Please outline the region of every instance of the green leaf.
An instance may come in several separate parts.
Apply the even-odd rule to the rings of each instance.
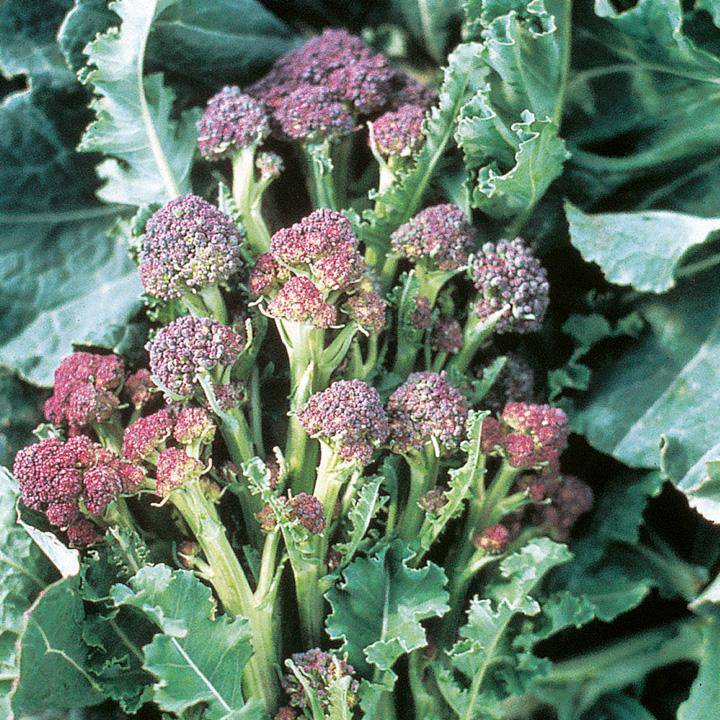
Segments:
[[[38,593],[44,589],[53,575],[50,564],[16,520],[16,502],[18,494],[14,479],[4,469],[0,476],[0,714],[4,717],[10,717],[9,696],[12,680],[17,673],[16,641],[23,628],[23,616]]]
[[[413,167],[393,182],[389,188],[375,198],[375,208],[363,213],[362,221],[357,229],[361,238],[366,244],[386,250],[389,245],[390,234],[417,212],[421,205],[431,179],[452,138],[458,116],[462,107],[476,92],[483,81],[486,71],[479,57],[480,47],[477,43],[465,43],[458,46],[448,59],[448,64],[444,71],[444,79],[439,92],[439,104],[429,112],[425,128],[426,141],[416,157]]]
[[[88,665],[88,650],[82,640],[82,633],[85,613],[79,589],[79,576],[61,579],[43,591],[27,613],[19,646],[19,677],[12,696],[12,708],[15,713],[43,711],[48,708],[67,709],[90,706],[101,702],[104,698],[101,688],[91,674]]]
[[[652,569],[634,550],[640,543],[640,531],[643,521],[643,514],[649,501],[660,493],[663,482],[661,473],[652,472],[641,475],[628,474],[606,481],[591,520],[585,531],[573,544],[574,561],[559,570],[553,578],[553,588],[568,590],[577,596],[588,599],[594,605],[597,618],[607,622],[638,605],[657,584]]]
[[[547,572],[572,558],[567,548],[544,537],[529,543],[518,552],[505,558],[500,565],[500,579],[487,585],[485,599],[472,598],[468,612],[466,625],[459,630],[460,638],[449,652],[450,664],[468,683],[460,685],[449,669],[438,669],[436,676],[443,696],[458,717],[468,720],[472,718],[502,717],[501,705],[518,685],[508,681],[508,675],[517,674],[520,661],[510,628],[513,620],[518,616],[530,618],[540,615],[541,607],[534,595]],[[557,629],[585,621],[588,614],[586,610],[571,604],[551,605],[550,626],[544,631],[550,634]],[[534,644],[528,638],[523,637],[525,647]]]
[[[394,5],[404,21],[404,25],[415,39],[423,45],[434,60],[438,63],[442,63],[444,59],[450,32],[452,28],[452,22],[460,13],[460,0],[392,0]]]
[[[717,618],[705,624],[703,628],[704,640],[698,674],[692,686],[688,699],[677,709],[677,720],[696,720],[700,718],[711,717],[720,705],[720,643],[720,625]]]
[[[170,119],[176,94],[164,84],[162,74],[158,73],[144,77],[145,51],[148,38],[153,23],[160,13],[175,4],[179,0],[148,0],[139,4],[128,0],[118,0],[109,7],[121,18],[122,25],[96,38],[86,49],[90,70],[82,76],[84,82],[91,85],[96,96],[91,105],[97,116],[86,130],[79,147],[82,151],[99,152],[109,156],[98,165],[97,173],[104,182],[97,196],[106,201],[139,206],[169,200],[189,190],[189,175],[195,149],[197,111],[184,111],[178,120]]]
[[[538,0],[529,4],[509,0],[489,3],[467,2],[466,34],[481,41],[480,58],[489,69],[487,80],[474,99],[463,108],[455,136],[471,176],[473,205],[494,218],[504,220],[519,216],[522,225],[552,181],[560,175],[566,158],[565,145],[558,135],[563,102],[570,41],[570,3],[548,3]]]
[[[674,287],[676,271],[683,257],[690,248],[706,241],[710,233],[720,230],[720,218],[705,218],[667,211],[650,211],[588,215],[566,201],[565,209],[570,229],[571,242],[580,252],[585,260],[597,263],[609,281],[619,285],[628,285],[639,291],[661,293]]]
[[[368,529],[371,522],[385,503],[386,498],[380,496],[380,490],[383,480],[382,475],[369,478],[364,478],[356,500],[346,515],[350,526],[346,542],[335,544],[335,549],[340,552],[342,557],[339,567],[343,567],[351,561],[358,549]]]
[[[119,18],[108,7],[108,0],[74,0],[73,7],[66,16],[58,32],[57,42],[69,66],[77,73],[84,66],[85,62],[84,50],[87,44],[99,34],[106,32],[111,25],[117,24]]]
[[[411,554],[402,541],[396,541],[377,552],[373,557],[355,559],[343,572],[343,582],[329,591],[326,596],[333,610],[325,622],[330,638],[343,641],[341,650],[347,653],[351,664],[364,674],[370,673],[372,665],[381,670],[389,670],[400,656],[425,645],[427,638],[421,620],[442,616],[448,609],[447,601],[448,595],[444,588],[446,578],[442,569],[431,563],[420,569],[411,569],[406,564]]]
[[[7,77],[18,75],[27,75],[34,81],[40,80],[57,86],[72,85],[76,80],[65,62],[56,42],[56,32],[71,4],[71,0],[6,0],[0,4],[0,71]]]
[[[224,82],[237,83],[251,78],[264,69],[278,56],[290,50],[296,42],[289,27],[269,11],[257,0],[216,0],[209,4],[203,0],[182,0],[171,4],[157,16],[148,41],[148,55],[165,68],[183,74],[215,89]]]
[[[614,694],[602,698],[592,709],[582,716],[583,720],[656,720],[655,716],[650,713],[638,700],[621,694]]]
[[[483,485],[485,473],[485,457],[482,452],[481,435],[483,421],[489,412],[471,412],[467,424],[467,439],[461,444],[461,449],[466,455],[466,461],[461,467],[448,470],[448,488],[444,495],[445,503],[437,514],[428,514],[422,525],[418,538],[413,542],[412,547],[418,546],[418,560],[423,557],[442,533],[449,522],[462,513],[465,502],[474,484]]]
[[[43,395],[34,388],[7,373],[0,372],[0,465],[11,465],[15,452],[32,441],[32,430],[43,420],[42,407]]]
[[[244,704],[239,680],[252,652],[248,622],[243,618],[231,619],[226,616],[215,617],[215,604],[209,587],[205,586],[189,571],[174,571],[165,565],[145,566],[125,585],[117,585],[110,591],[117,606],[129,606],[139,609],[160,631],[144,649],[144,667],[158,679],[153,689],[153,699],[163,710],[179,714],[202,703],[208,707],[205,715],[209,719],[252,717],[252,706],[242,714]]]
[[[663,297],[650,297],[636,308],[648,324],[648,332],[619,358],[606,357],[606,362],[594,372],[589,393],[573,416],[573,428],[584,434],[592,445],[632,467],[641,468],[660,467],[678,488],[686,494],[691,505],[709,519],[720,523],[720,485],[708,475],[707,463],[720,456],[720,416],[716,411],[720,397],[720,388],[717,382],[717,358],[720,351],[720,294],[716,277],[706,275],[684,283]]]

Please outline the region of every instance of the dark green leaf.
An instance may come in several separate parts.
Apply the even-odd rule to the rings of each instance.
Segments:
[[[712,619],[703,627],[704,641],[698,674],[691,689],[689,698],[678,708],[677,720],[698,720],[705,717],[711,718],[720,705],[720,625],[717,619]]]
[[[389,670],[400,656],[425,645],[428,639],[420,621],[430,618],[442,616],[447,610],[448,593],[444,590],[445,576],[441,568],[431,563],[420,569],[411,569],[405,564],[411,554],[401,541],[396,541],[371,557],[355,559],[344,571],[342,583],[330,590],[326,596],[333,609],[325,624],[331,638],[343,641],[342,650],[347,653],[352,665],[367,674],[373,665],[381,670]]]

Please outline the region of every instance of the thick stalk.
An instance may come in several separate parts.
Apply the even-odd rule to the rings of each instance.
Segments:
[[[251,588],[226,535],[225,529],[212,502],[207,499],[199,482],[192,482],[170,493],[170,500],[180,513],[196,538],[212,571],[211,582],[228,614],[245,617],[249,623],[254,653],[246,668],[244,679],[247,696],[256,697],[262,700],[268,712],[273,712],[277,704],[278,686],[276,668],[277,660],[272,628],[272,607],[256,605]]]
[[[307,168],[308,188],[313,206],[317,208],[326,208],[337,210],[338,206],[333,173],[333,164],[330,150],[331,146],[329,140],[322,143],[303,145],[303,152],[305,156]]]
[[[246,241],[254,255],[258,255],[268,251],[270,244],[270,234],[261,213],[261,190],[255,180],[255,146],[242,149],[232,159],[233,180],[232,187],[233,199],[242,219]]]
[[[209,312],[210,317],[220,323],[227,324],[229,319],[227,308],[221,293],[217,285],[213,285],[203,288],[199,293],[203,301]]]
[[[410,486],[407,501],[399,525],[399,534],[401,538],[409,541],[417,536],[424,518],[424,512],[420,504],[421,497],[434,487],[439,469],[439,461],[431,448],[423,451],[422,456],[406,457],[410,472]]]
[[[461,349],[449,363],[449,367],[453,368],[464,373],[467,369],[475,356],[491,335],[499,318],[503,311],[499,311],[493,315],[482,321],[480,320],[471,307],[464,331],[463,341],[463,345]]]

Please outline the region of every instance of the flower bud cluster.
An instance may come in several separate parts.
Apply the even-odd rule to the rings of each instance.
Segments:
[[[372,50],[359,38],[341,30],[328,29],[299,48],[293,50],[278,59],[268,74],[246,91],[264,104],[271,117],[271,126],[279,136],[309,142],[318,142],[352,132],[363,120],[385,110],[397,109],[400,105],[410,103],[427,107],[434,99],[433,94],[405,73],[392,66],[383,55]]]
[[[517,332],[524,333],[535,331],[540,328],[549,303],[549,286],[546,271],[521,238],[510,241],[501,241],[496,244],[486,243],[470,260],[470,277],[479,292],[474,311],[480,319],[484,320],[498,311],[503,311],[495,327],[497,333]]]
[[[465,426],[469,410],[465,397],[447,380],[445,373],[417,372],[410,375],[405,383],[392,394],[387,403],[387,411],[390,429],[389,444],[393,451],[403,454],[421,450],[431,443],[441,455],[450,455],[457,450],[465,434]]]
[[[506,354],[506,362],[492,387],[483,400],[484,406],[499,413],[507,402],[533,402],[535,398],[535,373],[532,367],[522,356],[512,352]]]
[[[400,158],[414,155],[422,145],[424,141],[423,125],[425,117],[425,108],[418,105],[405,104],[395,111],[386,112],[372,123],[373,137],[376,149],[383,158]]]
[[[483,449],[485,453],[504,456],[512,466],[521,469],[541,469],[549,478],[558,475],[560,456],[566,445],[569,434],[568,418],[562,410],[548,405],[540,405],[521,402],[512,402],[506,404],[498,420],[489,416],[483,423],[482,436]]]
[[[227,157],[246,147],[251,147],[261,142],[270,132],[269,120],[263,105],[249,95],[243,94],[239,88],[234,86],[226,86],[210,99],[203,115],[197,124],[198,132],[198,145],[201,156],[209,160],[219,160]]]
[[[186,290],[197,291],[226,281],[241,268],[240,236],[232,219],[206,200],[195,195],[189,194],[170,201],[152,215],[148,221],[141,242],[139,271],[142,284],[148,293],[163,300],[179,299]]]
[[[129,461],[146,467],[155,466],[156,490],[159,495],[164,496],[174,489],[201,476],[207,470],[198,457],[204,447],[211,445],[214,439],[216,427],[208,412],[202,408],[193,406],[185,406],[175,413],[167,408],[140,418],[126,428],[122,445],[122,456]],[[167,446],[171,439],[181,447]]]
[[[304,678],[311,692],[315,695],[320,706],[326,711],[330,710],[331,698],[330,692],[333,685],[338,681],[344,678],[351,678],[347,690],[347,699],[348,707],[352,708],[356,703],[359,683],[354,676],[354,669],[345,659],[319,649],[315,648],[302,653],[296,653],[291,656],[292,661]],[[287,694],[290,707],[305,709],[309,704],[303,686],[293,672],[289,672],[284,675],[282,682],[283,688]]]
[[[389,431],[388,419],[383,408],[380,397],[376,390],[360,380],[345,380],[332,383],[327,390],[314,394],[297,412],[298,419],[305,430],[311,437],[319,439],[331,447],[341,460],[362,465],[368,464],[375,449],[386,441]]]
[[[124,360],[114,355],[103,355],[86,352],[76,352],[65,358],[55,372],[53,394],[45,403],[45,417],[55,425],[68,427],[71,435],[83,432],[94,425],[102,423],[110,419],[120,404],[119,395],[125,378],[126,370]]]
[[[476,234],[474,229],[458,206],[448,203],[427,207],[391,234],[391,245],[397,254],[414,262],[427,264],[429,268],[450,271],[459,269],[467,263],[468,257],[476,242]]]
[[[326,525],[324,509],[321,502],[315,497],[302,492],[288,498],[287,496],[278,496],[277,501],[282,510],[283,518],[290,522],[296,522],[308,532],[313,535],[320,535],[324,532]],[[263,532],[273,532],[277,526],[277,517],[274,509],[268,503],[255,515]]]
[[[67,531],[69,540],[78,546],[88,544],[99,537],[95,526],[83,515],[83,511],[98,516],[121,494],[136,492],[143,478],[142,471],[84,436],[79,435],[64,442],[55,438],[47,438],[18,452],[14,463],[13,472],[18,481],[23,503],[30,508],[44,513],[52,525]]]
[[[273,235],[269,252],[259,257],[249,277],[248,285],[253,294],[270,298],[267,307],[268,314],[274,317],[313,325],[320,328],[328,328],[338,322],[338,295],[342,292],[347,298],[346,311],[363,327],[379,332],[385,319],[385,302],[373,287],[367,275],[368,269],[359,250],[359,242],[348,219],[341,213],[327,209],[318,209],[290,227],[281,229]]]
[[[192,316],[182,316],[159,330],[153,339],[145,348],[149,351],[151,372],[161,386],[176,395],[187,397],[192,396],[199,375],[205,372],[221,371],[234,365],[244,346],[244,339],[238,332],[227,326],[208,318],[200,318]]]

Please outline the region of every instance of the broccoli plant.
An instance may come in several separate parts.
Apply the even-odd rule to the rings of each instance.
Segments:
[[[573,3],[569,0],[356,3],[165,0],[7,0],[0,8],[2,235],[0,348],[0,716],[11,718],[195,720],[710,720],[719,715],[720,679],[720,466],[718,285],[720,214],[717,112],[720,12],[710,0]]]

